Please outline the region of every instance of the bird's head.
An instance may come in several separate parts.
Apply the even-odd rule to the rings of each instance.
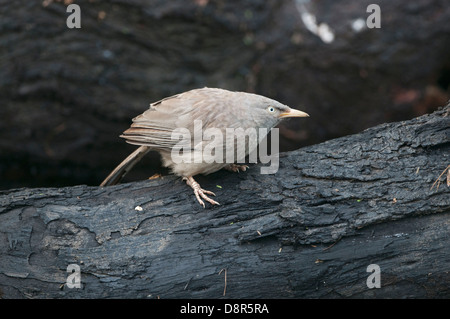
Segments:
[[[261,96],[258,96],[253,102],[251,107],[254,111],[254,119],[257,123],[259,127],[271,128],[275,126],[282,120],[286,118],[301,117],[310,117],[307,113],[299,110],[293,109],[275,100]]]

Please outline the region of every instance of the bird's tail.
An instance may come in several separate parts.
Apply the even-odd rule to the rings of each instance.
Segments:
[[[105,179],[99,186],[105,186],[114,185],[118,183],[132,168],[135,164],[141,160],[143,156],[147,154],[150,150],[150,147],[146,146],[141,146],[133,152],[116,167]]]

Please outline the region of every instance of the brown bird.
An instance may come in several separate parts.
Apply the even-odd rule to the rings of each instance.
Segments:
[[[264,129],[268,131],[278,124],[282,119],[292,117],[309,117],[307,113],[293,109],[274,100],[260,95],[242,92],[236,92],[215,88],[202,88],[192,90],[166,98],[151,104],[149,109],[133,119],[132,125],[120,137],[125,138],[128,143],[141,146],[112,171],[100,186],[114,185],[119,182],[144,155],[152,149],[157,150],[162,158],[163,166],[169,167],[174,174],[182,177],[193,190],[198,202],[205,207],[203,199],[214,205],[220,204],[206,195],[216,195],[212,192],[202,189],[192,176],[199,174],[207,175],[223,168],[236,172],[240,170],[245,171],[248,166],[235,164],[243,162],[243,158],[256,149],[257,143],[251,143],[242,132],[251,129],[255,130]],[[230,138],[227,133],[230,129],[240,132]],[[243,145],[236,142],[240,138],[246,139]],[[206,132],[212,132],[211,136],[206,136]],[[215,138],[211,140],[213,134]]]

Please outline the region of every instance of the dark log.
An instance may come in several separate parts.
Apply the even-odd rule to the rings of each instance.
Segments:
[[[215,191],[221,206],[203,208],[196,202],[191,189],[177,177],[171,176],[108,187],[79,186],[60,188],[17,189],[0,192],[0,297],[5,298],[323,298],[359,297],[450,298],[450,237],[450,189],[446,173],[441,175],[450,163],[450,105],[438,111],[409,121],[380,125],[357,134],[328,141],[324,143],[281,154],[279,171],[274,175],[262,175],[257,164],[244,173],[219,172],[197,179],[204,188]],[[381,268],[381,288],[368,288],[366,282],[370,274],[366,269],[373,263]],[[81,272],[81,288],[69,288],[67,267],[72,264],[79,265]]]

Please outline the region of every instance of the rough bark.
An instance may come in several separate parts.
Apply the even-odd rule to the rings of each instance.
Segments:
[[[77,186],[62,188],[17,189],[0,192],[0,296],[7,298],[223,298],[226,283],[225,298],[286,298],[375,297],[450,298],[449,250],[450,190],[446,183],[446,173],[440,177],[440,185],[433,184],[450,162],[450,105],[441,110],[409,121],[380,125],[357,134],[328,141],[324,143],[281,154],[279,171],[274,175],[262,175],[259,171],[260,165],[253,166],[245,173],[220,172],[197,179],[203,187],[215,191],[221,206],[202,208],[196,201],[191,190],[179,179],[172,176],[108,187]],[[81,268],[81,288],[67,288],[67,266],[75,263]],[[366,284],[369,264],[378,264],[381,270],[381,288],[369,289]]]

